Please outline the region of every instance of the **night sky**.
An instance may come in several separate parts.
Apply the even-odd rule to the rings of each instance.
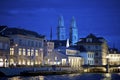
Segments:
[[[72,17],[73,16],[75,17],[79,33],[79,38],[84,37],[85,37],[90,33],[92,33],[96,35],[97,36],[101,36],[105,38],[108,42],[108,43],[112,48],[113,44],[115,47],[120,49],[120,0],[0,0],[0,25],[6,25],[10,27],[15,27],[22,28],[34,31],[39,33],[40,34],[46,35],[47,39],[49,39],[50,29],[52,26],[53,30],[53,39],[56,39],[56,28],[58,24],[58,17],[61,15],[63,15],[65,23],[66,30],[68,33],[69,29],[69,28]],[[69,33],[66,34],[69,35]]]

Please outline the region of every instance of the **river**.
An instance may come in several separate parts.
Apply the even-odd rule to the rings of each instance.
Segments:
[[[0,80],[120,80],[120,73],[115,74],[117,73],[112,74],[108,73],[101,73],[103,74],[99,73],[85,73],[83,74],[71,74],[59,75],[55,75],[41,76],[31,76],[27,77],[29,76],[25,77],[21,76],[9,77],[0,77]]]

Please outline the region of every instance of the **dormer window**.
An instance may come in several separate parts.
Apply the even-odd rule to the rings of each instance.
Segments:
[[[87,37],[86,42],[92,42],[92,38],[88,38]]]

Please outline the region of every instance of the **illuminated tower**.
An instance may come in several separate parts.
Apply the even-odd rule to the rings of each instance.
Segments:
[[[72,19],[70,26],[70,35],[69,33],[70,40],[72,45],[76,45],[75,44],[78,40],[78,30],[76,24],[75,18],[73,16]]]
[[[58,40],[66,40],[66,29],[65,29],[63,16],[60,16],[58,20],[57,35]]]

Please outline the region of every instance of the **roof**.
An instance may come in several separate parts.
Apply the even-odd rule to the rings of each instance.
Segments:
[[[52,54],[47,54],[49,55],[45,56],[45,59],[49,59],[48,58],[52,60],[53,62],[55,59],[55,57],[57,57],[59,61],[60,60],[64,58],[68,59],[67,58],[67,56],[66,55],[62,53],[57,51],[58,50],[53,50]]]
[[[111,54],[120,54],[120,50],[119,52],[118,49],[114,48],[109,48],[108,50],[110,55]]]
[[[71,46],[65,49],[69,49],[74,50],[78,50],[80,49],[76,46]]]
[[[18,28],[6,28],[8,29],[4,30],[4,33],[3,31],[4,35],[13,35],[20,34],[21,35],[32,36],[40,38],[44,38],[45,36],[37,33],[37,32],[32,31]]]
[[[53,43],[54,41],[55,48],[59,47],[60,46],[65,46],[66,48],[66,44],[67,40],[52,40]]]
[[[100,44],[104,42],[105,41],[107,41],[102,37],[97,37],[93,34],[89,34],[88,36],[84,38],[80,38],[80,41],[77,42],[77,44],[80,43],[97,43],[98,44],[99,43]]]

